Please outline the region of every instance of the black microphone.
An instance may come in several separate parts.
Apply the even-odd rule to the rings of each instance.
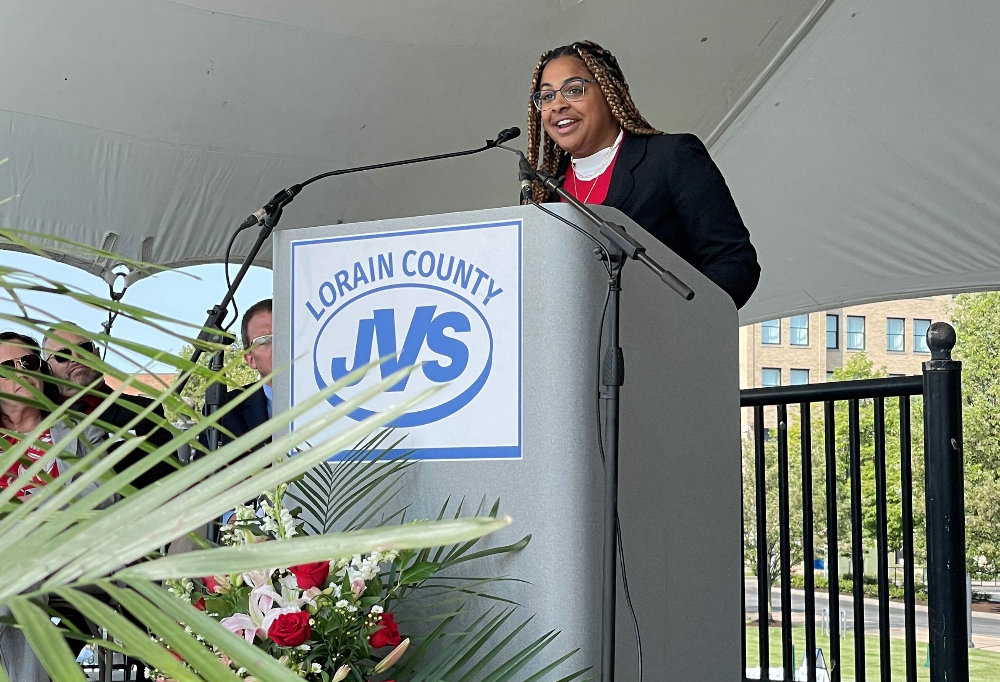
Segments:
[[[526,158],[520,154],[519,163],[519,178],[521,199],[524,201],[531,201],[533,197],[532,182],[535,176],[534,169],[532,169]]]
[[[498,145],[505,143],[520,136],[521,132],[518,127],[511,127],[500,132],[493,144]]]
[[[533,196],[532,185],[532,181],[536,178],[535,171],[530,165],[522,152],[516,149],[508,147],[499,144],[496,146],[507,151],[516,154],[519,158],[519,172],[520,194],[522,200],[531,202]],[[512,128],[500,133],[501,136],[508,131],[515,131],[519,134],[520,131],[516,128]]]
[[[333,176],[436,160],[475,154],[501,145],[506,142],[520,136],[521,132],[518,127],[512,127],[499,132],[495,140],[488,140],[483,147],[475,149],[391,162],[382,163],[359,167],[335,170],[320,174],[300,183],[280,191],[263,207],[246,218],[240,226],[239,231],[268,221],[271,228],[276,223],[284,206],[291,202],[304,187],[320,179]]]

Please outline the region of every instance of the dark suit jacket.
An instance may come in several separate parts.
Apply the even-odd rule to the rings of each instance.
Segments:
[[[724,179],[702,142],[692,134],[668,134],[645,136],[626,134],[619,149],[606,199],[602,204],[617,208],[708,277],[730,295],[737,307],[742,307],[750,297],[758,283],[760,271],[755,250]],[[561,181],[569,164],[568,154],[558,170]],[[559,200],[554,194],[549,200]]]
[[[245,400],[222,419],[222,426],[237,438],[244,435],[264,422],[268,420],[267,400],[262,386],[248,395]],[[251,387],[246,386],[241,388],[228,391],[224,399],[225,404]],[[223,434],[222,443],[231,442],[227,435]]]
[[[130,422],[153,401],[146,397],[123,394],[100,414],[99,420],[113,427],[121,428]],[[160,426],[166,422],[162,406],[157,406],[152,412],[151,417],[140,420],[132,429],[137,436],[146,436],[148,445],[156,449],[173,439],[172,432]],[[105,396],[113,391],[103,382],[94,392],[74,399],[73,409],[88,415],[98,407]],[[148,471],[138,477],[131,483],[137,488],[145,487],[176,470],[175,466],[165,459],[155,465]],[[120,473],[140,460],[147,454],[144,450],[137,448],[120,460],[114,467],[115,473]],[[124,403],[131,403],[134,408]]]

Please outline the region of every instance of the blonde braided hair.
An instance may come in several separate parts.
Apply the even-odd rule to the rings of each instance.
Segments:
[[[547,64],[554,59],[563,56],[573,56],[579,58],[595,78],[616,120],[624,131],[637,135],[654,135],[663,133],[651,126],[639,112],[631,97],[629,87],[613,54],[592,41],[580,41],[567,46],[556,48],[543,54],[536,65],[531,85],[531,94],[539,90],[542,71]],[[544,129],[541,122],[541,113],[529,99],[527,120],[528,134],[527,160],[533,168],[539,168],[552,175],[556,175],[564,153]],[[549,192],[537,181],[533,183],[533,199],[537,202],[546,201]]]

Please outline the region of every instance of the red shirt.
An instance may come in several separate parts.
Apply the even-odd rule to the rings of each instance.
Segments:
[[[578,200],[586,204],[600,204],[606,199],[620,145],[608,168],[598,177],[588,181],[578,180],[575,175],[572,163],[568,167],[564,184],[565,189]]]
[[[17,462],[5,473],[0,476],[0,489],[5,489],[15,481],[17,477],[25,473],[28,467],[24,463],[24,458],[33,463],[44,456],[46,450],[33,446],[29,446],[21,461]],[[31,494],[33,488],[44,485],[45,481],[40,476],[36,476],[30,484],[21,489],[16,496],[21,497]],[[44,471],[49,477],[54,478],[59,477],[58,460],[53,459],[44,467]],[[50,431],[46,430],[39,439],[40,442],[51,445],[53,441]],[[3,438],[11,445],[16,445],[19,441],[12,436],[4,435]]]

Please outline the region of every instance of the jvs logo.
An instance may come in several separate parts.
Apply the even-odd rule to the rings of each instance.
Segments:
[[[337,234],[354,228],[314,228],[334,231],[334,235],[292,242],[291,350],[293,361],[290,388],[292,406],[336,384],[337,392],[322,406],[313,407],[300,418],[305,421],[349,401],[355,404],[347,419],[336,420],[323,435],[336,435],[357,422],[404,403],[413,403],[393,422],[412,460],[520,459],[521,449],[521,220],[513,220],[373,233]],[[393,376],[405,368],[413,368],[399,379]]]
[[[360,389],[387,378],[403,367],[416,366],[414,372],[390,386],[380,400],[386,405],[399,401],[400,395],[413,395],[432,385],[444,386],[423,404],[394,421],[395,426],[410,427],[428,424],[450,416],[471,402],[483,388],[489,378],[493,359],[493,335],[486,317],[476,304],[452,290],[431,283],[414,282],[387,285],[366,291],[337,308],[325,322],[316,338],[314,372],[318,387],[322,390],[375,360],[382,359],[382,363],[352,381],[349,386],[330,399],[331,404],[338,405]],[[360,408],[349,415],[359,421],[377,410]]]

